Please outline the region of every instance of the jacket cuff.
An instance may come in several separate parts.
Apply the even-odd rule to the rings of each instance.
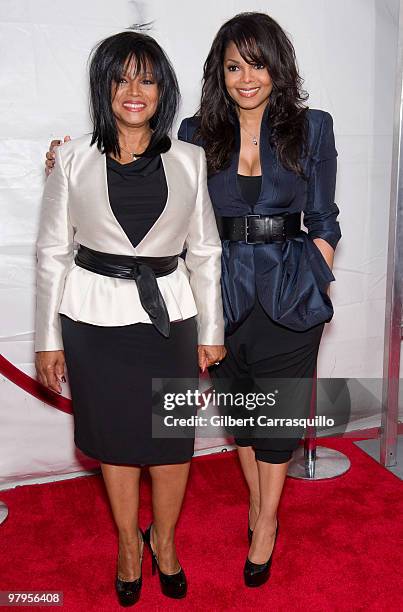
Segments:
[[[203,329],[203,326],[199,323],[199,319],[197,315],[196,319],[197,323],[198,339],[198,345],[204,345],[208,346],[217,345],[224,345],[224,321],[222,320],[221,324],[218,322],[214,325],[209,324],[208,329]]]
[[[35,352],[44,351],[51,351],[64,350],[64,348],[61,331],[60,319],[57,326],[53,326],[47,329],[41,329],[37,330],[35,334],[34,347]]]
[[[341,238],[341,231],[339,230],[338,232],[326,230],[313,230],[307,233],[311,239],[320,238],[324,240],[335,250],[338,243]]]

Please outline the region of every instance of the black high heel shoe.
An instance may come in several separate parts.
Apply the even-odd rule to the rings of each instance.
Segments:
[[[187,592],[187,582],[185,574],[182,568],[175,574],[166,574],[161,571],[159,567],[157,557],[154,552],[151,545],[151,533],[152,523],[145,532],[144,535],[144,539],[152,555],[152,574],[155,575],[157,568],[162,592],[166,596],[171,598],[178,599],[185,597]]]
[[[126,607],[134,605],[139,600],[141,591],[142,583],[142,576],[140,573],[140,577],[133,581],[125,581],[116,576],[115,587],[116,591],[119,601],[120,605]],[[140,555],[140,568],[142,563],[143,550],[144,546],[144,535],[140,528],[139,530],[143,544],[142,549]]]
[[[246,586],[252,587],[256,587],[260,586],[265,583],[268,579],[270,575],[270,571],[274,553],[274,550],[277,538],[279,526],[278,518],[276,527],[275,538],[272,552],[270,557],[268,561],[262,564],[256,564],[250,561],[248,557],[247,557],[244,568],[244,579]]]

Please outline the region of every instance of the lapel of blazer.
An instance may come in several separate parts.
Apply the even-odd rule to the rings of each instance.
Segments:
[[[89,155],[84,158],[88,161],[88,171],[87,178],[91,177],[90,183],[91,189],[91,200],[93,204],[92,214],[96,216],[102,215],[103,232],[108,245],[108,252],[112,252],[136,256],[161,256],[161,250],[168,254],[178,239],[177,223],[179,209],[182,205],[181,190],[181,157],[173,139],[171,148],[168,152],[161,154],[168,190],[167,201],[161,214],[153,225],[136,247],[133,246],[113,212],[109,199],[107,177],[106,156],[100,153],[95,146],[90,147]]]
[[[90,223],[92,217],[97,225],[102,224],[102,236],[108,252],[127,255],[135,255],[135,249],[113,212],[110,203],[108,189],[106,163],[106,156],[100,153],[96,145],[92,145],[83,159],[80,175],[84,172],[84,181],[88,191],[84,196],[86,200],[86,205],[91,207],[89,214],[89,224],[88,231],[92,231]],[[79,195],[83,194],[82,188]]]
[[[172,140],[171,148],[165,153],[161,154],[167,184],[168,192],[166,204],[162,212],[154,224],[136,247],[136,254],[140,256],[147,254],[147,256],[161,256],[161,249],[164,255],[172,254],[176,254],[175,246],[178,240],[178,213],[180,213],[182,205],[181,188],[181,160],[177,149],[175,140]]]

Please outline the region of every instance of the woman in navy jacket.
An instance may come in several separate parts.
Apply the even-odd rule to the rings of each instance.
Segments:
[[[237,382],[237,389],[252,389],[246,381],[253,383],[262,378],[309,380],[314,376],[319,345],[325,323],[332,319],[333,309],[328,293],[329,282],[335,280],[331,270],[334,250],[341,236],[337,216],[339,211],[334,201],[337,153],[335,149],[332,118],[327,112],[307,109],[303,103],[307,96],[301,88],[302,80],[298,73],[293,46],[281,27],[265,13],[242,13],[224,24],[218,32],[205,63],[201,104],[197,115],[183,121],[179,130],[179,138],[202,145],[205,149],[209,172],[208,186],[222,240],[222,289],[226,327],[226,358],[210,370],[217,390],[226,378]],[[268,579],[278,525],[277,510],[290,459],[301,437],[263,437],[235,436],[242,468],[250,490],[250,500],[248,532],[250,547],[244,570],[246,586],[259,586]],[[304,414],[309,406],[312,384],[304,386],[303,396],[289,396],[289,411],[302,409]],[[301,230],[301,211],[308,233]]]

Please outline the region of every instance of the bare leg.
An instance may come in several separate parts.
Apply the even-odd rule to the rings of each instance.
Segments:
[[[118,577],[125,581],[133,581],[139,577],[141,571],[139,558],[141,553],[139,542],[138,528],[139,486],[141,467],[116,465],[100,463],[105,484],[119,536]]]
[[[257,461],[259,476],[260,498],[260,511],[254,529],[252,543],[249,552],[249,560],[257,564],[265,563],[269,558],[273,549],[275,536],[277,516],[277,511],[287,472],[289,461],[281,464],[273,464],[260,461]]]
[[[152,480],[152,500],[154,520],[151,535],[151,541],[152,547],[157,556],[160,569],[163,573],[170,574],[178,573],[180,566],[176,553],[174,540],[176,524],[180,513],[189,473],[190,462],[177,464],[153,466],[149,467]]]
[[[238,455],[245,479],[249,488],[250,498],[249,521],[249,526],[253,531],[260,509],[260,498],[259,475],[257,463],[254,450],[251,446],[245,447],[238,446]]]

